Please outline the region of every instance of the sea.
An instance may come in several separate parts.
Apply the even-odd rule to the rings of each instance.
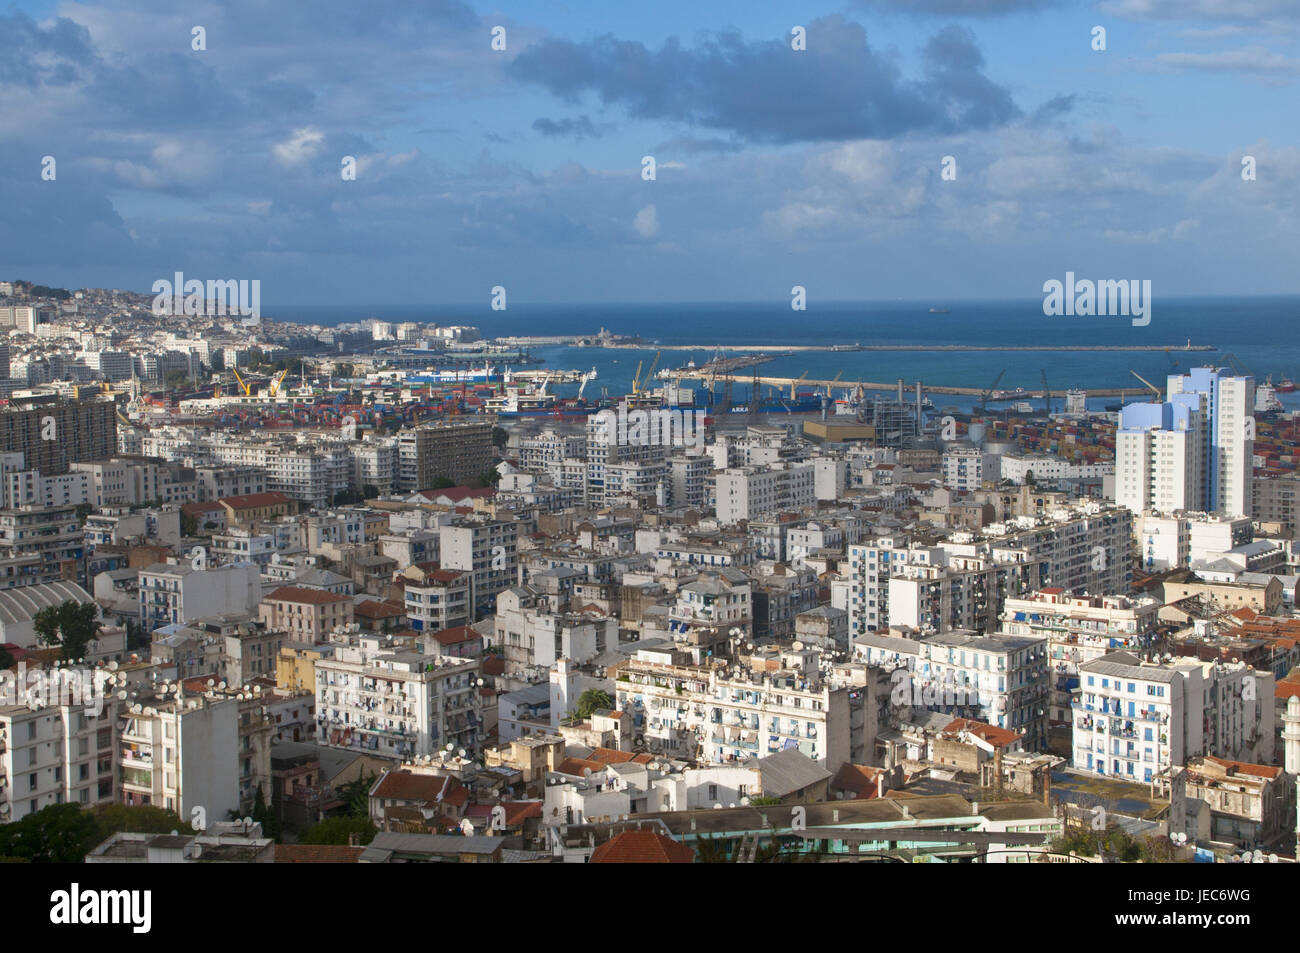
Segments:
[[[628,304],[510,304],[506,311],[494,311],[486,306],[388,305],[265,306],[268,319],[329,326],[375,318],[387,321],[475,325],[487,336],[593,335],[603,327],[616,334],[640,336],[647,346],[636,349],[533,347],[528,352],[549,368],[598,372],[586,395],[627,393],[639,362],[646,372],[661,345],[685,345],[693,350],[661,350],[656,369],[704,363],[731,345],[779,348],[800,345],[973,345],[995,349],[974,351],[794,352],[761,365],[763,375],[829,380],[839,375],[834,395],[858,381],[892,382],[903,377],[910,400],[914,383],[987,388],[998,378],[997,389],[1042,392],[1044,376],[1054,393],[1071,387],[1128,389],[1127,402],[1149,394],[1133,372],[1163,389],[1167,375],[1209,364],[1232,367],[1261,381],[1300,380],[1300,296],[1241,296],[1231,297],[1154,299],[1149,325],[1135,327],[1127,316],[1045,316],[1041,299],[957,301],[810,302],[806,311],[793,311],[788,302]],[[1009,351],[997,347],[1157,346],[1145,351]],[[974,398],[934,394],[934,405],[968,411]],[[1278,395],[1287,409],[1300,410],[1300,392]],[[1090,399],[1094,410],[1119,401],[1119,397]],[[736,382],[733,399],[746,400],[749,386]],[[1209,345],[1213,351],[1184,351],[1188,345]],[[554,389],[561,395],[577,391],[573,385]]]

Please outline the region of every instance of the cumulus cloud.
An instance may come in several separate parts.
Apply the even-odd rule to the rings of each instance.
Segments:
[[[657,235],[659,228],[657,217],[657,208],[652,204],[640,210],[633,219],[633,227],[638,234],[647,239],[653,238]]]
[[[590,95],[606,105],[620,105],[632,118],[670,121],[722,131],[752,142],[783,143],[894,137],[915,132],[948,132],[992,128],[1021,115],[1009,92],[984,75],[984,59],[970,31],[951,24],[932,36],[923,50],[921,75],[905,78],[893,58],[870,48],[864,27],[837,15],[809,22],[806,42],[817,54],[792,52],[787,39],[747,42],[735,31],[709,35],[690,49],[674,37],[657,49],[606,34],[583,42],[549,38],[524,50],[509,67],[509,76],[542,86],[569,103]]]

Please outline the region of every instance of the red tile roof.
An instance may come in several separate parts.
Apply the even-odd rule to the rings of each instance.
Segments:
[[[405,614],[405,610],[398,604],[386,601],[365,600],[354,606],[354,614],[359,617],[376,619],[400,617]]]
[[[693,863],[695,855],[694,850],[670,838],[653,831],[631,830],[616,835],[595,849],[590,860],[591,863]]]
[[[432,633],[432,637],[442,645],[453,645],[477,640],[481,641],[482,637],[478,631],[468,626],[460,626],[442,630]]]
[[[879,788],[877,778],[882,768],[852,764],[847,762],[842,765],[829,786],[835,790],[843,790],[853,794],[855,800],[862,800],[876,798]]]
[[[451,776],[438,776],[426,774],[418,774],[404,770],[389,770],[371,791],[371,797],[428,803],[444,802],[458,805],[464,803],[468,796],[468,790]]]
[[[995,747],[1001,747],[1013,744],[1020,740],[1021,736],[1013,731],[970,719],[955,719],[942,730],[946,733],[957,733],[965,731],[980,738]]]
[[[182,504],[181,511],[187,515],[197,517],[210,513],[219,512],[224,515],[225,510],[217,501],[210,501],[208,502],[196,502]]]
[[[320,590],[294,586],[281,586],[265,597],[265,601],[273,601],[320,605],[342,602],[349,602],[352,597]]]
[[[249,509],[293,503],[293,499],[285,494],[277,491],[243,495],[239,495],[221,498],[218,502],[235,510]]]
[[[360,846],[332,845],[278,844],[274,845],[274,863],[357,863],[365,848]]]
[[[1204,760],[1213,762],[1228,770],[1229,773],[1269,779],[1276,779],[1282,771],[1282,767],[1264,765],[1223,759],[1207,755]]]
[[[536,818],[542,818],[543,801],[535,800],[533,801],[502,801],[501,806],[506,810],[506,817],[505,822],[507,826],[514,826],[522,823],[526,820]]]

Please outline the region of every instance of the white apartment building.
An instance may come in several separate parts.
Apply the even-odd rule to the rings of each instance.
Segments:
[[[497,595],[518,581],[518,561],[517,526],[514,520],[497,520],[482,516],[469,516],[439,527],[439,547],[442,568],[464,571],[471,574],[471,609],[475,614],[491,612]]]
[[[11,509],[26,506],[46,506],[77,505],[91,501],[90,482],[87,473],[75,471],[54,477],[43,476],[39,470],[11,469],[6,466],[0,486],[0,508]],[[23,453],[3,455],[7,457],[16,457],[21,461]]]
[[[1228,517],[1202,513],[1188,512],[1169,515],[1148,513],[1135,520],[1135,531],[1140,549],[1143,568],[1150,572],[1189,567],[1192,563],[1215,559],[1222,554],[1249,544],[1253,538],[1252,521],[1247,517]]]
[[[139,571],[139,595],[141,624],[149,631],[168,624],[190,622],[201,618],[240,613],[256,615],[262,592],[258,567],[250,562],[199,570],[188,564],[158,563]]]
[[[1198,398],[1194,395],[1181,395],[1168,402],[1128,404],[1123,408],[1116,436],[1116,502],[1136,514],[1200,509],[1204,507],[1205,421]]]
[[[1145,784],[1173,765],[1185,765],[1188,759],[1204,754],[1256,763],[1270,763],[1274,746],[1274,699],[1273,676],[1240,663],[1197,662],[1180,660],[1167,664],[1150,664],[1127,652],[1117,652],[1079,665],[1081,686],[1073,707],[1073,763],[1076,770]]]
[[[1011,635],[1046,638],[1051,686],[1049,720],[1055,724],[1070,724],[1072,694],[1079,686],[1079,666],[1115,650],[1140,649],[1159,621],[1160,601],[1153,599],[1132,600],[1125,596],[1073,596],[1058,589],[1049,589],[1021,598],[1006,598],[1001,618],[1001,632]]]
[[[785,461],[777,461],[766,465],[730,468],[717,472],[715,478],[716,511],[719,522],[727,524],[764,517],[787,511],[796,512],[816,504],[815,467],[810,463],[793,463]]]
[[[703,507],[708,505],[713,462],[711,457],[679,454],[671,457],[668,462],[668,491],[666,501],[667,505],[674,506]]]
[[[945,486],[960,490],[976,490],[982,488],[984,480],[994,480],[998,479],[997,456],[987,453],[977,446],[954,446],[944,452],[942,459],[942,479]]]
[[[1202,455],[1205,462],[1206,486],[1204,496],[1206,510],[1230,516],[1250,516],[1253,490],[1253,466],[1255,383],[1252,377],[1230,376],[1227,368],[1192,368],[1188,375],[1170,375],[1167,380],[1167,392],[1171,401],[1181,394],[1196,394],[1202,397],[1205,416],[1205,449]]]
[[[371,486],[376,488],[381,496],[392,492],[398,487],[399,463],[398,443],[395,438],[375,438],[368,434],[365,440],[350,447],[355,469],[355,485],[360,488]]]
[[[336,646],[333,657],[320,659],[315,663],[317,734],[318,743],[397,759],[431,755],[449,745],[475,751],[483,736],[480,660],[429,655],[410,650],[382,651],[379,638],[361,638],[357,645]]]
[[[584,663],[618,645],[618,620],[601,612],[559,612],[545,595],[532,587],[513,587],[502,592],[497,599],[491,643],[503,651],[508,673],[519,673],[534,667],[545,669],[564,659],[576,664]]]
[[[414,568],[407,571],[404,599],[406,615],[413,630],[430,633],[468,624],[472,621],[470,598],[471,572],[439,569],[426,572]]]
[[[748,673],[744,671],[728,676],[718,669],[671,663],[664,652],[642,651],[619,667],[616,683],[618,710],[632,714],[634,742],[640,740],[650,751],[709,764],[735,764],[796,748],[834,773],[846,762],[863,756],[862,709],[865,693],[846,685],[836,685],[824,677],[814,663],[810,669]]]
[[[134,703],[119,713],[122,801],[129,805],[152,805],[177,812],[183,818],[190,816],[193,808],[202,807],[210,819],[218,820],[239,809],[239,703],[234,697],[186,693],[180,697],[156,698]]]
[[[902,705],[944,712],[959,717],[972,717],[987,724],[1022,733],[1025,750],[1046,750],[1048,685],[1047,644],[1045,638],[999,634],[982,635],[965,629],[927,635],[914,639],[872,632],[853,639],[856,660],[893,670],[892,683]]]
[[[102,712],[96,716],[81,705],[53,705],[32,709],[28,704],[0,705],[0,823],[12,823],[53,804],[72,803],[87,807],[117,801],[117,766],[113,703],[109,689]]]
[[[351,489],[354,467],[351,454],[345,446],[281,447],[270,458],[267,467],[267,486],[269,492],[281,492],[293,498],[320,508],[330,507],[336,495]]]
[[[933,552],[941,559],[940,564],[902,561],[892,564],[887,589],[889,621],[892,626],[904,626],[923,631],[947,631],[951,629],[994,630],[996,617],[997,569],[993,562],[985,557],[950,556],[941,549]]]
[[[968,600],[969,595],[979,593],[980,582],[958,578],[961,572],[980,574],[983,568],[966,561],[947,584],[938,573],[931,572],[940,586],[962,586],[965,590],[957,604],[966,598],[974,619],[987,610],[996,618],[1006,597],[1025,594],[1048,586],[1088,593],[1128,592],[1131,579],[1130,557],[1132,516],[1127,510],[1090,504],[1055,510],[1045,517],[1020,517],[1010,522],[986,526],[980,535],[956,533],[934,547],[911,545],[905,535],[879,537],[872,542],[848,546],[850,634],[858,635],[900,624],[890,616],[891,577],[927,574],[904,567],[945,567],[957,560],[985,559],[993,565],[993,582],[983,581],[983,598]],[[921,617],[921,588],[900,586],[900,606],[912,606],[907,617],[915,621]],[[953,626],[950,617],[939,630]]]
[[[1206,511],[1231,516],[1250,516],[1253,492],[1254,378],[1230,376],[1225,368],[1194,367],[1189,374],[1168,376],[1166,401],[1124,406],[1116,439],[1116,502],[1136,512]]]
[[[1113,462],[1097,463],[1075,463],[1055,455],[1043,454],[1004,455],[999,457],[997,478],[1009,480],[1017,484],[1024,484],[1031,472],[1036,482],[1049,482],[1075,480],[1100,480],[1115,473],[1115,466]]]
[[[587,441],[585,436],[574,434],[562,434],[552,429],[546,429],[535,435],[521,436],[518,440],[517,453],[520,467],[525,470],[538,471],[547,469],[551,464],[566,460],[579,460],[585,456]]]

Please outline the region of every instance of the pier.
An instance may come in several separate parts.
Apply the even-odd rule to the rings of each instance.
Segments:
[[[1163,351],[1212,352],[1219,350],[1216,346],[1200,344],[1104,345],[957,345],[953,344],[941,345],[842,344],[830,345],[735,345],[709,344],[687,345],[646,345],[606,344],[606,349],[745,352],[774,353],[778,356],[798,352],[869,352],[873,351],[960,352],[1155,352]]]
[[[713,382],[769,385],[787,389],[798,386],[828,391],[832,389],[851,390],[861,387],[865,391],[896,392],[901,384],[897,380],[891,383],[847,380],[838,377],[830,380],[749,374],[717,373],[707,365],[702,367],[661,371],[660,378],[679,381],[697,380],[703,383]],[[981,397],[986,394],[986,388],[921,384],[924,393]],[[1124,387],[1085,389],[1087,397],[1130,397],[1150,393],[1145,387]],[[988,402],[1010,402],[1024,400],[1043,400],[1043,390],[1038,390],[1005,396]],[[1064,398],[1066,390],[1050,390],[1051,398]]]

